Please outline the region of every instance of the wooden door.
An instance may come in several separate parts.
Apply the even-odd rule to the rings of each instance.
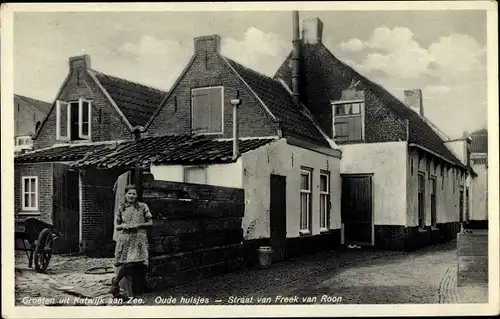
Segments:
[[[373,203],[372,192],[372,176],[362,175],[342,175],[342,187],[341,208],[342,222],[344,225],[344,244],[352,243],[367,244],[372,244],[373,230],[372,201]]]
[[[60,253],[77,253],[79,249],[79,179],[77,171],[68,170],[66,164],[54,164],[54,182],[53,205],[53,226],[63,235],[55,241],[55,252]]]
[[[270,180],[270,238],[271,246],[274,252],[273,259],[275,261],[280,261],[284,259],[286,255],[286,177],[278,175],[271,175]]]

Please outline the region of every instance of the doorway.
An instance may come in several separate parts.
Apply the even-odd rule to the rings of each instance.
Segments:
[[[270,243],[273,250],[273,261],[281,261],[285,259],[286,253],[286,177],[279,175],[271,175],[270,178]]]
[[[372,175],[342,175],[342,188],[341,209],[342,221],[344,228],[344,244],[374,245],[373,205],[372,180]]]

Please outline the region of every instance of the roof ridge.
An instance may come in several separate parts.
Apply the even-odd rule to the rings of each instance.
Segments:
[[[33,98],[23,95],[14,93],[14,96],[16,96],[22,99],[26,99],[38,102],[40,102],[50,105],[53,103],[42,100]]]
[[[279,80],[274,78],[270,76],[268,76],[251,68],[240,63],[236,61],[225,56],[222,56],[226,59],[230,62],[231,62],[245,69],[246,70],[268,79],[272,80],[276,82],[279,82]]]
[[[113,75],[108,74],[91,68],[88,69],[98,74],[99,74],[107,77],[125,82],[129,84],[136,85],[150,90],[155,91],[158,93],[166,94],[168,92],[152,86],[137,82],[126,79]]]

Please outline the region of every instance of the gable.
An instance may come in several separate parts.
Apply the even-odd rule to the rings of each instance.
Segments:
[[[36,122],[41,123],[50,111],[51,105],[52,104],[45,102],[16,94],[14,96],[14,109],[15,131],[15,136],[27,135],[35,133]]]
[[[43,121],[34,137],[34,148],[45,148],[62,141],[56,140],[57,112],[56,101],[76,101],[80,98],[92,101],[91,108],[91,133],[92,141],[100,141],[130,139],[131,135],[128,122],[124,121],[120,116],[94,80],[83,68],[79,70],[71,70],[63,83],[47,116]]]
[[[263,107],[258,99],[231,68],[221,55],[213,51],[205,53],[194,54],[190,61],[171,89],[168,95],[153,115],[146,126],[148,135],[156,136],[168,134],[191,134],[193,122],[192,113],[192,98],[193,90],[210,87],[223,87],[223,113],[221,119],[223,128],[221,133],[216,135],[225,138],[232,138],[233,126],[233,107],[229,102],[238,96],[243,103],[238,107],[239,125],[239,133],[241,137],[278,136],[278,125],[273,116]]]

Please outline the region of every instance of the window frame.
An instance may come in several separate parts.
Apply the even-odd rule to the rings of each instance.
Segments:
[[[191,121],[190,128],[193,133],[197,135],[219,135],[224,134],[224,115],[225,111],[224,98],[224,86],[220,85],[221,86],[211,86],[203,87],[191,88],[190,95],[190,100],[191,118],[190,116]],[[207,90],[210,89],[221,89],[221,131],[219,132],[196,132],[193,127],[194,113],[193,96],[193,92],[201,90]]]
[[[333,141],[341,143],[363,143],[365,140],[365,130],[364,117],[366,105],[366,101],[363,99],[357,99],[353,100],[343,100],[331,101],[332,111],[332,120]],[[348,123],[344,122],[337,123],[336,119],[348,119],[351,118],[358,118],[361,122],[361,140],[352,140],[349,138],[349,134],[345,135],[337,135],[336,125],[345,123],[347,127],[347,132],[349,127]],[[336,115],[337,107],[341,106],[346,107],[344,106],[351,103],[351,114]],[[352,114],[352,104],[359,104],[359,113]]]
[[[78,100],[65,101],[59,100],[56,101],[56,139],[59,140],[73,141],[80,140],[91,140],[92,122],[92,100],[88,100],[83,98],[79,98]],[[77,138],[74,138],[71,133],[71,128],[72,124],[71,121],[72,109],[71,105],[78,103],[78,134]],[[67,122],[66,135],[64,136],[61,135],[61,125],[60,121],[61,117],[61,108],[64,104],[66,106]],[[88,103],[88,135],[83,134],[83,104],[84,102]]]
[[[21,181],[21,203],[22,211],[38,211],[39,203],[39,193],[38,176],[22,176]],[[25,195],[29,195],[29,200],[31,205],[31,194],[35,194],[35,206],[26,206],[27,203],[25,201]],[[28,192],[25,188],[25,181],[28,180],[28,185],[31,185],[31,180],[34,179],[35,183],[35,191],[31,191],[31,186],[29,186],[30,188]]]
[[[311,222],[312,201],[313,189],[312,185],[313,179],[313,173],[312,169],[303,167],[300,170],[300,182],[299,186],[300,190],[300,205],[299,228],[299,232],[302,234],[310,234],[311,230],[312,223]],[[307,200],[307,205],[306,203],[307,211],[305,217],[306,224],[302,228],[302,224],[303,216],[304,212],[302,210],[303,206],[302,205],[302,196],[305,195]],[[302,176],[307,174],[308,178],[309,189],[302,189]]]
[[[320,184],[319,182],[320,189],[320,203],[319,207],[320,219],[320,231],[324,231],[329,230],[330,226],[330,185],[331,179],[330,172],[326,171],[320,171]],[[321,178],[326,176],[326,191],[321,189]],[[325,210],[324,212],[321,211],[322,203]],[[323,217],[324,224],[322,224],[322,219]]]
[[[33,141],[31,137],[32,136],[26,135],[22,135],[20,136],[16,136],[15,139],[15,146],[23,147],[26,146],[31,146]],[[24,141],[24,144],[21,144],[20,141]]]
[[[425,172],[419,171],[417,175],[417,212],[418,228],[421,230],[425,229],[426,225],[426,198],[425,193],[426,189],[425,184],[426,179],[425,176]],[[422,204],[421,202],[422,207],[420,207],[418,200],[419,202],[420,193],[422,196]],[[420,181],[422,181],[423,184],[421,188]],[[422,212],[422,216],[420,216],[421,211]]]

